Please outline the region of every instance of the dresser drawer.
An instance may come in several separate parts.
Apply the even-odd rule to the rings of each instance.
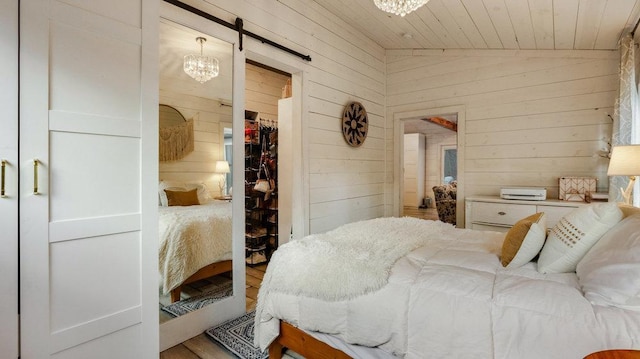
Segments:
[[[471,218],[474,223],[480,222],[497,224],[511,226],[521,219],[536,213],[536,206],[534,205],[511,204],[501,203],[474,202],[471,209]]]

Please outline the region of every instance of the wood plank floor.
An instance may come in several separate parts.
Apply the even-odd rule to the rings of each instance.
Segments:
[[[178,345],[168,349],[160,353],[160,359],[237,359],[235,355],[213,341],[203,333]],[[246,310],[250,311],[255,309],[258,290],[262,281],[267,265],[267,264],[254,267],[246,267]]]
[[[236,359],[237,357],[223,347],[217,344],[204,334],[201,334],[197,336],[160,353],[160,359]],[[254,267],[246,267],[246,311],[255,310],[258,291],[260,287],[267,265],[267,264]],[[437,220],[438,216],[435,208],[428,208],[424,209],[412,207],[404,207],[402,215],[424,219]],[[298,354],[292,353],[293,358],[301,358]]]
[[[429,220],[438,220],[437,210],[434,208],[421,208],[404,206],[403,209],[403,216],[414,217]]]

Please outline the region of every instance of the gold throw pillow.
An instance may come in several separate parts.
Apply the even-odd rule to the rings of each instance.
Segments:
[[[193,188],[195,189],[184,191],[178,191],[170,190],[166,189],[164,190],[167,196],[168,202],[168,206],[185,206],[198,205],[200,204],[198,200],[197,193],[197,188]]]

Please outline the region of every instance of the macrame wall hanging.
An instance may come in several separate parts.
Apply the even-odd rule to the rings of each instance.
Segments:
[[[166,105],[160,105],[159,147],[159,161],[173,161],[181,159],[194,150],[194,123],[193,119],[186,120],[176,109]]]

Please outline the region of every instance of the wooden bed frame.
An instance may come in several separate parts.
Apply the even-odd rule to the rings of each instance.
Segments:
[[[182,286],[203,279],[227,272],[232,271],[232,260],[226,260],[224,261],[218,262],[210,264],[202,268],[195,273],[189,277],[179,286],[170,291],[171,301],[172,303],[180,300],[180,297]]]
[[[323,342],[313,337],[302,330],[282,320],[280,322],[280,334],[272,343],[269,347],[269,358],[282,359],[283,349],[287,348],[292,350],[306,358],[321,359],[347,359],[352,358],[340,350],[334,348]]]

